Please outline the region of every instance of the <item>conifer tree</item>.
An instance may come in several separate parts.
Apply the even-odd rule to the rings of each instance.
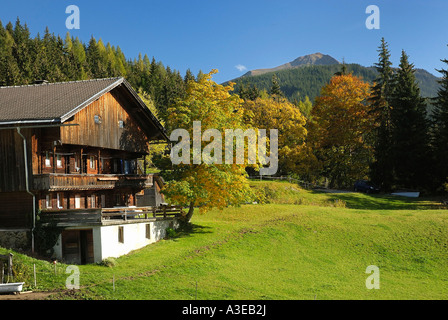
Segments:
[[[440,88],[436,97],[433,102],[434,108],[433,113],[432,138],[434,165],[433,169],[434,185],[435,189],[442,187],[442,185],[448,181],[448,167],[446,164],[448,157],[448,78],[448,70],[444,69],[437,70],[442,76],[440,82]],[[442,62],[448,65],[448,59],[443,59]]]
[[[276,96],[281,97],[283,96],[283,94],[281,90],[277,76],[275,74],[272,76],[271,85],[270,92],[269,92],[272,96]]]
[[[392,64],[390,61],[390,51],[383,37],[380,46],[378,50],[379,54],[379,61],[374,65],[379,74],[372,88],[372,92],[370,101],[374,115],[376,119],[376,129],[372,136],[372,143],[374,151],[374,160],[370,167],[370,173],[371,179],[385,191],[390,191],[393,183],[393,164],[391,156],[392,149],[391,124],[391,107],[390,103],[393,78],[393,73]]]
[[[398,187],[413,188],[421,189],[427,187],[428,158],[429,154],[428,123],[426,112],[426,104],[424,98],[421,97],[419,87],[416,80],[414,66],[410,62],[406,53],[402,51],[399,68],[397,73],[391,98],[391,103],[393,107],[391,111],[392,143],[392,154],[396,183]]]
[[[196,81],[196,79],[194,75],[189,68],[186,71],[186,73],[184,79],[185,84],[188,84],[188,81]]]

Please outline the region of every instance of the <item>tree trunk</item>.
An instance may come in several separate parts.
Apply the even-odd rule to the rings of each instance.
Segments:
[[[185,217],[185,221],[186,223],[190,223],[192,217],[194,212],[194,203],[192,202],[190,202],[189,210],[186,216]]]

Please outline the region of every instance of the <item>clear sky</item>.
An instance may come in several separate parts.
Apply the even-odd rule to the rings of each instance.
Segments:
[[[73,4],[80,8],[80,29],[69,31],[87,44],[91,36],[121,47],[127,58],[136,58],[140,52],[156,59],[184,74],[188,67],[196,74],[199,70],[207,72],[214,68],[220,71],[213,79],[220,83],[240,76],[251,69],[275,67],[307,54],[318,52],[330,55],[338,60],[369,66],[377,61],[377,49],[383,36],[389,44],[394,66],[398,65],[401,50],[405,50],[416,67],[425,69],[438,76],[436,69],[445,68],[440,59],[448,58],[448,0],[442,0],[241,0],[237,1],[199,0],[102,1],[90,0],[28,0],[10,1],[0,0],[0,20],[5,24],[10,21],[15,22],[18,16],[22,23],[27,23],[34,37],[39,31],[42,35],[47,25],[52,32],[64,37],[67,32],[66,20],[69,15],[65,13],[66,7]],[[371,4],[380,8],[380,30],[370,30],[366,28],[366,9]]]

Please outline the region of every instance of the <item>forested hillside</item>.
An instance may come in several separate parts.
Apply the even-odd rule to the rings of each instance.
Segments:
[[[272,78],[275,73],[281,90],[285,96],[291,101],[303,101],[307,95],[312,102],[319,95],[322,87],[328,84],[333,75],[341,70],[341,64],[335,64],[333,65],[307,65],[279,71],[250,76],[245,76],[232,80],[236,85],[236,91],[237,93],[242,83],[247,86],[254,85],[260,90],[264,90],[269,91],[272,84]],[[437,82],[438,78],[426,71],[421,69],[416,69],[416,77],[421,89],[422,97],[436,97],[439,86]],[[378,77],[378,73],[374,67],[364,67],[358,64],[346,64],[347,72],[351,72],[371,84]]]
[[[172,103],[177,97],[181,97],[185,91],[185,80],[195,77],[188,71],[184,78],[177,71],[165,66],[161,62],[142,54],[133,59],[126,58],[120,47],[95,39],[93,36],[87,44],[67,34],[64,40],[59,35],[55,35],[47,28],[44,33],[32,38],[26,24],[22,25],[19,19],[14,24],[10,22],[4,26],[0,20],[0,85],[4,86],[33,84],[37,80],[46,80],[50,82],[58,82],[123,76],[148,99],[150,99],[158,111],[160,117],[165,118],[166,107]]]

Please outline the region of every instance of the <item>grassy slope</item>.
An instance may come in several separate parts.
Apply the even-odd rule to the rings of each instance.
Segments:
[[[324,194],[302,190],[291,184],[276,182],[254,182],[255,187],[264,191],[268,204],[248,205],[194,216],[191,232],[183,232],[175,239],[161,241],[117,260],[117,265],[112,268],[94,265],[80,266],[82,289],[74,296],[78,298],[110,299],[215,299],[320,299],[448,299],[448,255],[447,210],[436,209],[438,205],[430,201],[358,194]],[[65,286],[65,266],[59,265],[56,277],[50,264],[38,261],[38,285],[42,291]],[[380,267],[380,290],[367,290],[364,284],[368,275],[364,272],[369,264]],[[33,261],[28,257],[23,265],[24,277],[29,276]],[[111,284],[115,276],[115,292]]]

